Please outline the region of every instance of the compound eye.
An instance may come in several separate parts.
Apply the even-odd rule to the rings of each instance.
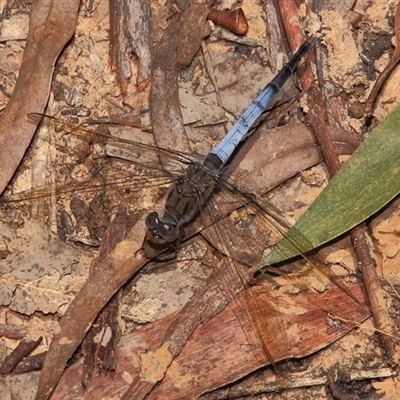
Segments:
[[[157,212],[153,212],[149,214],[148,214],[145,221],[145,224],[147,228],[153,230],[159,227],[159,219],[158,214]]]
[[[179,229],[174,225],[166,223],[163,223],[158,226],[159,233],[161,237],[165,240],[169,242],[173,242],[177,240],[179,236]]]

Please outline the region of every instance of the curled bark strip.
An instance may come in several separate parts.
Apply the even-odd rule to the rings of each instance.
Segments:
[[[156,143],[162,147],[186,152],[190,152],[190,147],[183,124],[183,119],[179,102],[178,83],[178,74],[179,68],[189,64],[201,45],[201,41],[210,34],[210,29],[206,17],[208,12],[205,6],[196,6],[179,13],[171,19],[162,39],[154,51],[154,59],[152,73],[152,84],[150,98],[150,108],[152,124]],[[164,168],[168,168],[168,160],[162,160]]]
[[[30,27],[26,43],[23,60],[21,65],[17,82],[10,99],[0,119],[0,158],[2,162],[2,167],[0,173],[0,194],[4,190],[21,161],[37,127],[26,119],[27,114],[31,112],[43,113],[48,98],[52,76],[56,59],[75,31],[78,9],[80,0],[62,1],[45,1],[35,0],[32,4],[30,19]]]
[[[380,75],[376,81],[372,90],[371,91],[366,103],[364,112],[365,116],[370,116],[373,112],[373,108],[377,97],[382,87],[400,60],[400,4],[399,2],[396,9],[395,20],[395,33],[396,45],[394,51],[390,60],[388,64]]]
[[[83,383],[87,386],[96,366],[105,370],[115,370],[117,362],[116,355],[116,347],[120,335],[120,331],[118,321],[118,312],[119,298],[118,294],[114,295],[105,307],[100,312],[85,338],[82,344],[82,351],[84,358],[84,370]],[[97,264],[107,257],[123,239],[125,235],[126,229],[127,212],[126,208],[121,208],[117,213],[113,222],[103,238],[98,257],[91,265],[91,272]],[[102,335],[102,340],[97,339]],[[103,339],[107,336],[108,340]]]
[[[314,134],[320,146],[321,152],[326,163],[330,176],[335,175],[340,168],[340,164],[331,139],[329,134],[328,125],[328,116],[325,109],[321,93],[315,85],[316,80],[311,67],[310,54],[307,54],[304,59],[305,61],[298,69],[298,73],[303,90],[308,92],[309,97],[310,111],[306,117],[306,123]],[[302,33],[302,29],[296,18],[298,14],[296,3],[291,0],[280,3],[280,9],[286,33],[289,40],[289,45],[294,52],[306,39]]]
[[[40,338],[35,341],[27,338],[22,340],[18,345],[12,352],[11,354],[6,357],[3,363],[0,368],[0,372],[3,374],[6,374],[12,371],[15,367],[22,359],[28,355],[35,349],[39,346],[43,339],[42,335]]]
[[[378,279],[376,272],[376,263],[370,254],[370,247],[366,239],[365,231],[366,224],[362,224],[352,230],[351,236],[352,242],[358,258],[361,258],[360,268],[362,268],[362,275],[370,305],[371,310],[377,328],[381,331],[379,334],[384,348],[389,355],[393,355],[395,351],[395,346],[393,338],[381,332],[387,332],[391,334],[395,333],[395,331],[389,316],[385,299],[385,294],[380,285]]]
[[[24,338],[27,332],[27,327],[23,326],[0,324],[0,337],[5,337],[13,339],[20,339]]]
[[[111,69],[116,71],[119,84],[123,93],[126,93],[129,78],[131,77],[130,61],[129,59],[132,52],[137,56],[139,66],[139,71],[138,82],[146,81],[150,77],[151,55],[150,9],[149,0],[140,0],[130,1],[124,0],[122,1],[110,1],[109,5],[110,9],[110,63]]]
[[[44,352],[42,353],[24,358],[12,371],[13,375],[25,373],[42,369],[43,364],[46,353]]]
[[[224,28],[236,34],[241,36],[246,34],[248,30],[248,25],[247,20],[243,11],[241,8],[231,11],[223,11],[213,8],[211,8],[209,13],[207,19],[211,21],[215,24]]]

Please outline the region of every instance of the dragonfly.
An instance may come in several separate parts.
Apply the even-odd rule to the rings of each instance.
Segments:
[[[153,258],[172,246],[178,247],[185,236],[184,227],[194,219],[210,198],[216,187],[226,189],[232,192],[239,192],[238,188],[223,179],[223,169],[239,144],[247,134],[252,126],[268,106],[295,70],[303,57],[309,50],[312,42],[306,41],[300,47],[290,60],[266,86],[252,102],[226,135],[221,142],[214,147],[205,158],[203,162],[191,162],[186,171],[172,186],[166,201],[164,214],[160,217],[157,212],[150,213],[146,219],[146,225],[148,229],[144,243],[144,250],[146,257]],[[242,191],[241,195],[249,201],[249,195]]]

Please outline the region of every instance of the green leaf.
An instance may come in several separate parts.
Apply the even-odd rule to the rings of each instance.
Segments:
[[[396,196],[400,191],[400,105],[398,105],[372,133],[370,137],[362,144],[312,204],[306,212],[289,231],[283,240],[275,246],[274,250],[260,263],[260,267],[288,259],[317,247],[333,239],[357,225],[375,213]]]

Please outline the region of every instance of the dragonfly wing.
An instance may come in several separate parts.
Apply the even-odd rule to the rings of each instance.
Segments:
[[[112,191],[121,190],[136,192],[148,188],[154,188],[154,186],[169,185],[177,179],[171,174],[165,174],[161,171],[156,174],[153,169],[151,172],[144,172],[136,176],[131,173],[124,175],[120,173],[118,176],[108,176],[107,182],[99,182],[95,183],[91,177],[88,181],[78,182],[57,183],[50,185],[39,186],[28,190],[16,193],[10,193],[0,198],[0,204],[6,204],[27,201],[25,202],[43,201],[53,196],[62,198],[69,197],[77,193],[93,193],[106,190]]]
[[[152,145],[114,136],[69,123],[49,116],[38,114],[29,114],[29,118],[36,123],[40,121],[53,131],[57,132],[59,136],[68,135],[73,135],[91,143],[102,143],[106,141],[112,156],[128,160],[136,167],[136,171],[129,170],[127,166],[124,172],[123,163],[119,166],[118,172],[110,172],[104,182],[97,184],[93,182],[92,177],[88,178],[88,182],[83,181],[66,183],[57,181],[50,187],[46,185],[4,197],[0,200],[3,204],[18,201],[26,201],[42,200],[53,195],[64,196],[79,192],[95,192],[104,189],[105,185],[109,189],[124,188],[134,191],[139,191],[148,187],[171,184],[185,170],[186,166],[197,158],[181,153],[160,148]],[[171,170],[165,172],[159,161],[160,155],[169,159],[169,163],[175,167]],[[100,164],[94,172],[101,173],[104,164]]]
[[[289,230],[290,226],[284,217],[280,216],[280,212],[267,200],[259,197],[254,185],[245,187],[232,184],[230,179],[225,181],[222,177],[219,181],[220,188],[210,201],[206,203],[205,209],[201,214],[202,224],[207,228],[202,231],[202,235],[217,249],[222,253],[231,257],[237,261],[251,267],[257,265],[264,251],[276,243]]]
[[[14,192],[10,190],[0,200],[1,204],[13,205],[17,202],[27,202],[31,209],[29,213],[37,218],[45,217],[60,234],[58,217],[62,220],[74,219],[73,223],[68,224],[72,230],[72,225],[85,236],[102,237],[94,233],[92,228],[86,225],[80,230],[78,219],[87,219],[90,214],[96,219],[105,214],[108,221],[121,203],[131,203],[131,211],[137,212],[145,210],[152,205],[156,197],[160,197],[183,172],[195,158],[185,154],[159,148],[150,144],[97,132],[47,116],[30,114],[29,118],[37,122],[41,121],[55,137],[51,142],[58,151],[49,168],[50,177],[48,184],[36,186],[31,189]],[[84,148],[88,148],[87,143],[93,145],[90,151],[76,158],[77,150],[71,154],[70,144],[78,146],[81,141]],[[173,166],[172,170],[164,171],[159,160],[160,155],[169,160],[169,165]],[[105,157],[105,151],[112,146],[114,158]],[[88,205],[85,210],[77,210],[76,204],[83,204],[84,200]],[[90,208],[96,203],[100,204],[95,210]],[[75,233],[68,232],[68,238],[74,237]],[[106,227],[107,223],[100,222],[102,227]],[[139,203],[142,210],[136,210]],[[79,218],[84,214],[84,218]]]
[[[254,220],[255,215],[250,215],[244,201],[235,196],[232,202],[222,201],[222,197],[226,199],[233,196],[227,193],[225,196],[219,196],[207,206],[207,212],[211,215],[214,222],[201,232],[202,236],[214,246],[220,252],[231,257],[242,264],[249,266],[255,265],[263,254],[264,246],[261,242],[260,237],[264,238],[268,236],[267,232],[261,230]]]
[[[260,341],[271,362],[288,357],[292,354],[285,333],[285,319],[280,311],[280,295],[275,293],[274,288],[286,285],[284,290],[305,291],[310,290],[328,290],[329,282],[333,282],[335,290],[342,292],[342,297],[347,297],[347,303],[360,304],[352,293],[328,267],[314,256],[306,257],[300,261],[293,269],[295,273],[286,277],[276,279],[271,277],[257,281],[255,287],[247,288],[251,278],[251,270],[245,269],[243,265],[256,267],[262,255],[267,249],[279,241],[284,236],[291,226],[276,207],[268,200],[258,195],[255,186],[248,182],[239,184],[230,180],[226,181],[221,180],[219,193],[206,205],[206,209],[201,216],[208,226],[200,233],[221,253],[228,256],[223,264],[225,274],[236,278],[240,285],[233,290],[228,278],[222,279],[220,286],[227,298],[233,298],[238,292],[243,291],[241,297],[245,299],[248,314],[252,319],[258,333]],[[328,314],[339,312],[340,307],[332,306],[326,303],[322,304],[309,304],[304,312],[316,312]],[[293,245],[298,249],[307,248],[308,242],[306,238],[300,234],[294,236]],[[269,315],[269,321],[265,320],[265,315]]]
[[[308,264],[310,269],[314,269],[319,275],[323,275],[342,290],[346,292],[348,296],[358,303],[359,302],[347,289],[340,279],[333,273],[331,269],[314,254],[305,254],[304,249],[310,249],[310,244],[306,237],[299,232],[294,230],[281,211],[265,197],[260,196],[255,184],[248,180],[239,184],[230,180],[226,181],[221,180],[221,184],[226,190],[221,191],[225,196],[236,197],[232,204],[238,204],[240,198],[243,205],[235,214],[224,218],[223,222],[218,219],[218,228],[210,226],[209,232],[203,234],[208,236],[208,240],[223,252],[232,257],[237,261],[252,267],[253,273],[265,267],[260,265],[260,261],[266,253],[270,252],[275,244],[282,240],[290,229],[293,233],[290,239],[290,245]],[[230,241],[229,246],[219,244],[221,240]],[[214,233],[219,229],[224,231],[224,235]]]
[[[77,125],[46,115],[36,114],[32,113],[28,115],[36,124],[40,119],[43,124],[56,131],[62,134],[73,135],[89,142],[97,142],[106,141],[109,143],[131,152],[132,156],[131,161],[135,162],[135,156],[139,157],[144,153],[150,153],[154,154],[158,157],[165,157],[176,162],[177,163],[186,165],[196,160],[196,157],[189,154],[159,147],[151,144],[147,138],[142,142],[138,140],[132,140],[122,136],[120,137],[116,136]],[[152,158],[147,166],[149,167],[154,166],[154,161]],[[140,140],[143,140],[143,136],[141,136]],[[160,166],[155,166],[155,168],[160,168]],[[144,160],[141,164],[145,164]]]

